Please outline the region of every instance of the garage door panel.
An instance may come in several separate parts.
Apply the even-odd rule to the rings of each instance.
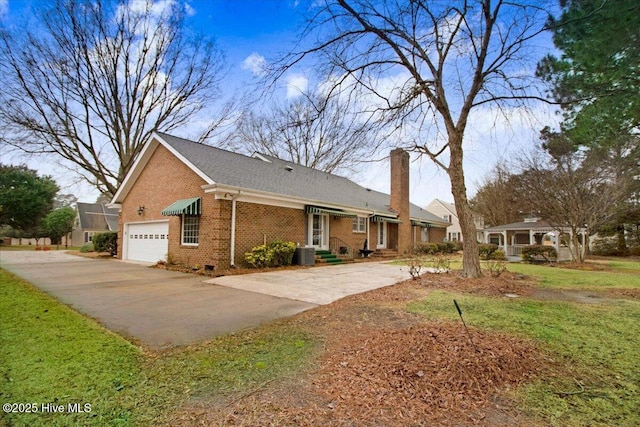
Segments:
[[[132,260],[150,262],[156,262],[160,260],[166,260],[168,249],[168,232],[169,226],[168,222],[155,222],[151,223],[132,223],[128,224],[127,246],[127,259]]]

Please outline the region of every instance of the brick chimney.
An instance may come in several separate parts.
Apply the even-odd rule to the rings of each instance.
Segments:
[[[409,184],[409,162],[410,158],[409,153],[399,147],[391,151],[390,156],[390,206],[398,215],[398,219],[402,221],[398,226],[398,235],[397,246],[399,255],[409,252],[412,246],[412,229],[410,219]]]

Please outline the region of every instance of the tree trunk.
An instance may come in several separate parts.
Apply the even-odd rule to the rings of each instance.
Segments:
[[[584,252],[580,244],[580,240],[579,235],[576,230],[574,230],[571,237],[571,251],[573,255],[574,261],[581,264],[585,262]]]
[[[626,256],[628,254],[628,250],[626,242],[625,229],[624,224],[618,224],[616,228],[617,242],[617,249],[618,255],[622,256]]]
[[[480,264],[477,240],[476,229],[467,197],[466,188],[464,177],[463,164],[462,137],[461,134],[449,137],[450,157],[450,161],[448,173],[450,178],[452,192],[463,238],[463,256],[462,277],[467,277],[476,278],[482,276]]]

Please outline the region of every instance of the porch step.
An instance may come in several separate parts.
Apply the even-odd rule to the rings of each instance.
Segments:
[[[394,258],[398,257],[398,253],[396,250],[388,249],[376,249],[370,256],[370,257],[381,258]]]
[[[331,252],[326,250],[316,250],[315,255],[316,263],[339,264],[343,263],[344,260]]]

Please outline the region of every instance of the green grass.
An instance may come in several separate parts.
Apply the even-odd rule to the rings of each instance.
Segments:
[[[528,276],[535,276],[540,277],[540,285],[544,287],[553,288],[590,290],[594,291],[605,290],[611,288],[640,288],[640,262],[632,261],[620,260],[618,261],[607,261],[608,266],[611,267],[611,271],[584,271],[558,267],[551,267],[544,265],[535,265],[520,263],[514,263],[508,264],[508,270],[512,272],[521,273]]]
[[[92,411],[88,414],[17,414],[4,417],[13,425],[62,425],[71,424],[102,425],[107,424],[116,425],[130,418],[133,407],[122,401],[122,390],[131,387],[139,377],[142,356],[135,346],[85,318],[5,271],[0,270],[0,378],[2,403],[61,403],[92,403]]]
[[[36,403],[40,410],[43,403],[67,404],[72,403],[91,403],[91,412],[80,414],[0,414],[0,422],[13,426],[120,426],[149,425],[166,417],[170,412],[188,399],[201,396],[223,396],[248,389],[298,369],[312,353],[314,345],[308,336],[295,330],[267,327],[235,335],[225,336],[201,345],[176,349],[157,355],[147,355],[128,342],[7,272],[0,270],[0,385],[0,403]]]
[[[408,310],[430,319],[445,319],[460,321],[452,299],[459,302],[468,325],[480,328],[501,330],[534,339],[562,367],[561,374],[550,373],[546,376],[517,390],[514,395],[521,403],[521,407],[545,422],[555,426],[640,426],[640,355],[638,338],[640,334],[640,301],[627,299],[614,299],[602,304],[585,304],[524,299],[488,298],[438,291],[433,291],[427,299],[409,304]],[[633,263],[622,262],[622,266],[615,266],[613,272],[588,272],[538,266],[523,266],[522,273],[538,275],[544,285],[552,288],[609,287],[640,287],[640,276],[636,275]]]

